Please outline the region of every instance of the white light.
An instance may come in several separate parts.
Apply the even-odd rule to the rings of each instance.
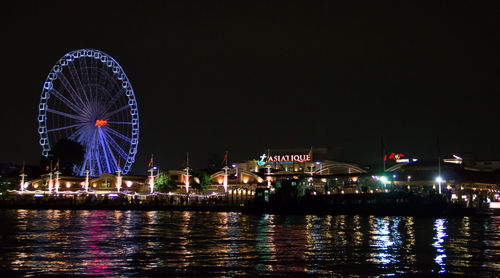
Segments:
[[[458,160],[464,160],[462,158],[456,155],[453,155],[454,158]]]
[[[490,208],[493,209],[500,209],[500,202],[490,202]]]
[[[383,183],[386,184],[388,181],[387,177],[383,176],[378,179]]]
[[[436,182],[440,183],[444,180],[440,177],[437,177],[436,180]]]
[[[133,184],[132,181],[126,181],[126,186],[130,188],[132,185]]]

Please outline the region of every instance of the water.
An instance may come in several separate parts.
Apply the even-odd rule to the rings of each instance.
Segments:
[[[0,210],[0,268],[2,276],[42,275],[71,276],[88,275],[111,276],[226,276],[287,275],[295,276],[342,275],[350,274],[366,276],[389,276],[407,274],[460,274],[479,276],[500,276],[500,216],[474,218],[438,218],[355,216],[314,216],[245,215],[240,213],[143,211]]]

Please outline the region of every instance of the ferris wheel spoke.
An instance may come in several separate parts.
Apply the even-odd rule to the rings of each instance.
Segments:
[[[47,111],[52,113],[55,114],[69,118],[71,118],[79,121],[83,121],[85,120],[81,117],[76,115],[70,114],[56,110],[49,108],[47,108]]]
[[[87,85],[89,85],[91,81],[89,77],[88,70],[87,62],[86,58],[81,58],[80,60],[79,58],[80,70],[80,71],[82,75],[83,82]],[[90,99],[93,103],[96,99],[96,97],[92,88],[90,87],[89,86],[88,91],[90,98]]]
[[[81,114],[85,114],[85,112],[79,107],[70,101],[65,97],[58,91],[54,89],[51,89],[49,92],[63,102],[67,106],[75,112]]]
[[[67,126],[65,126],[61,127],[52,129],[48,129],[47,132],[52,132],[68,129],[76,127],[82,126],[85,124],[81,123],[76,124]]]
[[[125,91],[126,90],[122,88],[106,103],[105,107],[105,111],[109,111],[108,110],[120,97],[121,96],[123,95],[123,91]]]
[[[90,141],[87,144],[87,152],[86,154],[89,166],[90,174],[90,175],[94,176],[95,172],[94,165],[94,163],[93,163],[95,155],[94,156],[95,148],[95,133],[92,135],[88,137],[90,137]]]
[[[100,156],[100,152],[98,147],[96,147],[95,154],[95,159],[98,170],[99,176],[102,172],[103,174],[102,168]]]
[[[85,107],[86,106],[83,101],[82,99],[70,83],[65,76],[61,71],[58,76],[61,81],[61,82],[65,88],[68,92],[75,103],[81,105]]]
[[[78,129],[70,135],[69,134],[68,139],[75,141],[75,137],[81,132],[81,129]]]
[[[91,80],[92,84],[97,84],[98,80],[98,73],[99,69],[97,65],[97,60],[95,59],[91,59]]]
[[[129,138],[126,136],[108,127],[105,127],[105,132],[108,133],[108,132],[116,136],[121,139],[130,143],[131,143],[131,138]]]
[[[80,68],[80,72],[81,72],[83,76],[84,82],[86,82],[86,84],[88,84],[90,80],[89,79],[87,69],[88,68],[86,62],[86,58],[83,58],[79,59]]]
[[[127,160],[128,156],[127,154],[117,143],[109,134],[104,133],[106,137],[111,145],[123,159]]]
[[[113,163],[116,167],[113,167],[113,173],[116,168],[117,171],[119,166],[111,148],[104,135],[104,133],[102,133],[102,141],[107,149],[107,151],[106,151],[111,159]]]
[[[86,157],[83,161],[83,163],[80,169],[79,168],[79,173],[77,173],[81,176],[83,176],[84,175],[87,164],[87,159]]]
[[[108,118],[115,114],[120,112],[130,107],[129,106],[128,104],[126,105],[121,107],[113,111],[109,112],[105,114],[105,118]]]
[[[74,80],[77,86],[77,90],[81,93],[80,94],[84,96],[86,100],[86,103],[89,103],[89,99],[88,97],[85,89],[82,82],[81,81],[77,71],[75,67],[74,63],[69,63],[69,65],[68,67],[73,80]]]
[[[79,142],[79,143],[83,145],[87,145],[88,138],[82,138],[85,137],[85,133],[83,133],[83,128],[79,128],[69,136],[68,135],[68,139]]]
[[[104,172],[102,170],[101,160],[101,156],[99,146],[98,137],[96,133],[94,136],[95,140],[94,145],[94,155],[95,163],[97,166],[98,173],[99,175]]]
[[[121,122],[109,121],[106,123],[111,124],[116,124],[127,125],[131,125],[134,123],[130,122]]]
[[[111,170],[109,161],[108,157],[108,153],[107,151],[105,141],[104,143],[102,132],[99,132],[98,130],[98,137],[100,142],[99,144],[102,150],[103,155],[105,160],[106,168],[108,172],[108,173],[112,173]]]

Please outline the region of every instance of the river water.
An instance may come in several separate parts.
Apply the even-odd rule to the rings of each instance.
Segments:
[[[268,275],[307,276],[333,276],[337,275],[388,276],[408,274],[464,274],[470,276],[500,276],[500,216],[478,217],[433,218],[429,217],[323,216],[308,215],[304,216],[254,215],[226,212],[121,211],[20,210],[0,210],[1,225],[0,230],[0,276],[82,276],[87,275],[110,276],[222,276],[226,277]]]

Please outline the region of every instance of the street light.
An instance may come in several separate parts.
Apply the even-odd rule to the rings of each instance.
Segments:
[[[381,177],[380,178],[380,182],[381,180],[384,185],[387,184],[388,180],[387,177],[383,176]]]
[[[442,177],[438,176],[436,179],[436,183],[437,181],[439,186],[438,189],[439,194],[441,194],[441,184],[443,181]]]

